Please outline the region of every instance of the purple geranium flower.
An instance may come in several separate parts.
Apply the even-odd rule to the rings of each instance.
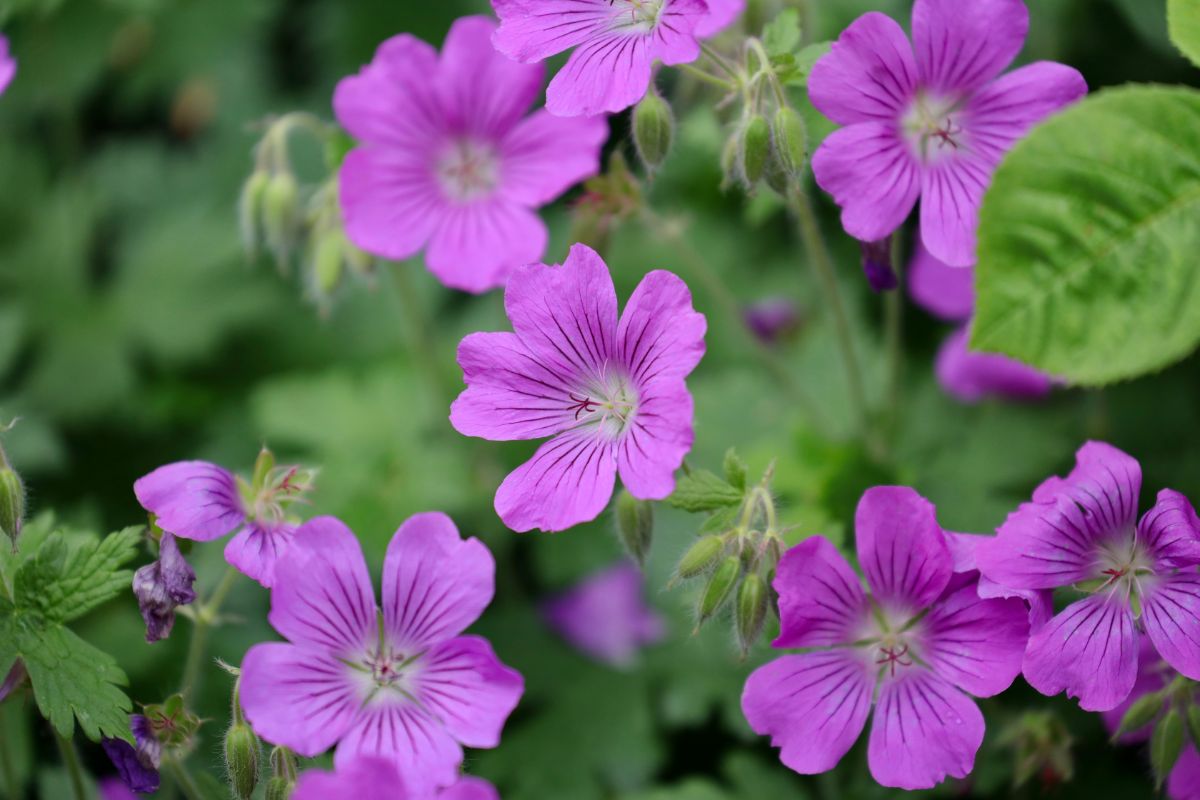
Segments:
[[[1025,604],[1017,599],[981,599],[972,575],[955,575],[953,557],[931,504],[908,487],[875,487],[864,493],[856,513],[857,553],[872,594],[868,595],[844,557],[822,536],[805,540],[785,553],[773,584],[778,593],[781,630],[775,648],[804,648],[804,653],[784,656],[756,670],[746,683],[741,706],[752,728],[781,748],[782,763],[803,774],[831,770],[858,739],[874,703],[875,710],[868,748],[871,775],[882,785],[908,789],[930,788],[949,776],[962,778],[970,772],[984,733],[983,716],[969,696],[990,697],[1006,689],[1017,676],[1029,626]]]
[[[765,344],[772,345],[776,344],[797,332],[803,324],[803,315],[796,303],[784,297],[768,297],[748,305],[743,312],[743,318],[747,327],[756,338]]]
[[[584,653],[600,662],[617,667],[625,667],[634,663],[641,647],[659,641],[665,632],[663,619],[645,602],[643,575],[637,567],[627,560],[591,576],[570,590],[546,603],[542,611],[548,623],[569,642]]]
[[[704,354],[705,317],[694,310],[687,284],[671,273],[659,270],[649,273],[635,290],[618,322],[616,293],[607,267],[597,253],[577,243],[562,266],[528,265],[515,271],[505,290],[505,307],[515,332],[473,333],[462,341],[457,354],[467,388],[452,405],[450,420],[460,433],[499,441],[553,437],[499,486],[494,508],[509,529],[558,531],[595,518],[609,501],[617,472],[630,493],[640,499],[664,499],[674,490],[674,473],[693,443],[693,403],[684,380]]]
[[[3,34],[0,34],[0,95],[4,92],[16,74],[17,66],[16,60],[11,56],[10,52],[9,41]]]
[[[391,761],[372,757],[360,757],[334,773],[317,770],[308,770],[301,775],[289,800],[434,800],[500,800],[499,794],[491,784],[481,779],[468,776],[461,777],[450,787],[434,793],[413,792],[405,783]]]
[[[948,265],[965,266],[974,262],[978,209],[993,172],[1006,151],[1037,122],[1086,94],[1086,83],[1076,70],[1053,62],[1038,62],[996,79],[1020,51],[1028,29],[1028,12],[1022,0],[916,0],[912,13],[913,45],[896,22],[879,12],[864,14],[842,33],[830,52],[815,63],[808,82],[810,99],[821,112],[844,127],[828,137],[813,156],[816,181],[842,206],[842,222],[847,232],[863,241],[879,241],[897,229],[921,197],[921,236],[929,250]]]
[[[137,793],[147,794],[157,791],[160,780],[158,770],[161,761],[162,745],[156,737],[148,719],[144,715],[136,714],[130,717],[130,726],[136,743],[136,747],[121,739],[103,739],[101,743],[103,748],[116,768],[121,779],[130,790]]]
[[[452,521],[440,512],[414,515],[399,528],[388,547],[383,574],[382,611],[376,606],[370,577],[357,538],[342,522],[322,516],[303,524],[278,565],[268,620],[290,642],[257,644],[247,652],[242,665],[241,700],[247,719],[258,736],[312,758],[338,743],[335,764],[340,770],[362,755],[389,759],[417,795],[454,783],[463,759],[462,747],[495,748],[505,721],[524,691],[521,675],[500,663],[486,639],[460,635],[492,600],[495,564],[489,550],[476,539],[462,540]]]
[[[1200,521],[1185,496],[1170,490],[1159,492],[1157,504],[1138,521],[1136,517],[1142,472],[1137,461],[1108,444],[1089,441],[1076,454],[1076,467],[1066,478],[1050,477],[1035,490],[1032,501],[1021,505],[998,530],[998,537],[979,546],[978,559],[981,572],[999,585],[1023,589],[1048,589],[1070,586],[1089,592],[1088,596],[1069,605],[1030,638],[1022,669],[1029,684],[1045,695],[1067,691],[1084,709],[1100,711],[1114,708],[1128,697],[1136,680],[1138,661],[1136,624],[1138,620],[1159,654],[1175,668],[1192,679],[1200,678],[1200,576],[1194,567],[1200,562]]]
[[[152,643],[167,637],[173,627],[176,607],[194,602],[196,597],[193,585],[196,578],[195,572],[182,555],[176,537],[164,531],[159,544],[159,559],[140,568],[134,573],[132,587],[146,626],[146,641]]]
[[[699,57],[698,29],[703,25],[718,25],[725,10],[712,22],[705,0],[491,0],[501,24],[493,40],[496,48],[507,57],[524,63],[538,62],[571,48],[576,49],[548,87],[546,107],[550,113],[563,117],[587,116],[624,110],[638,102],[647,92],[651,79],[652,64],[657,60],[669,65],[692,62]]]
[[[543,111],[525,116],[542,91],[543,67],[515,63],[496,53],[490,42],[496,23],[484,17],[464,17],[453,23],[440,56],[433,47],[407,34],[384,41],[367,67],[339,83],[333,100],[337,119],[361,144],[346,156],[340,172],[340,199],[348,236],[361,249],[388,259],[407,259],[424,249],[427,266],[444,285],[476,293],[502,285],[512,268],[541,259],[547,242],[547,229],[534,210],[556,198],[574,184],[599,172],[600,149],[608,134],[605,119],[560,120]]]

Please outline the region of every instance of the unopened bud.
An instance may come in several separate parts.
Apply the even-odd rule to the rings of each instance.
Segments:
[[[782,197],[787,198],[791,183],[787,173],[780,164],[773,150],[766,165],[763,177],[765,183],[774,191]]]
[[[891,245],[892,239],[890,235],[883,239],[870,242],[860,242],[861,249],[863,270],[871,289],[877,293],[897,289],[898,281],[892,265],[891,252]]]
[[[249,800],[260,778],[260,752],[259,743],[250,727],[243,723],[235,723],[226,732],[224,746],[228,781],[232,792],[238,800]]]
[[[313,257],[313,279],[315,289],[319,297],[325,297],[331,294],[339,283],[344,265],[344,254],[345,236],[339,229],[317,234]]]
[[[763,177],[771,151],[771,135],[769,123],[761,114],[751,118],[742,131],[740,140],[739,161],[745,189],[752,189]]]
[[[14,546],[20,534],[25,512],[25,494],[23,482],[17,472],[10,467],[0,453],[0,528],[10,539]]]
[[[626,490],[621,490],[616,505],[616,515],[618,531],[622,543],[628,553],[640,566],[644,565],[652,543],[654,521],[653,516],[653,505],[649,502],[635,498]]]
[[[742,568],[741,561],[737,556],[730,556],[720,563],[709,579],[701,596],[698,610],[699,624],[702,624],[719,611],[729,597],[736,584]]]
[[[364,276],[370,274],[373,263],[373,257],[369,254],[359,248],[347,239],[344,243],[344,256],[346,263],[354,274],[360,276]]]
[[[247,257],[253,257],[258,250],[260,224],[263,214],[266,190],[270,180],[270,174],[263,170],[256,170],[243,184],[239,199],[238,208],[239,226]]]
[[[652,172],[664,163],[672,142],[674,123],[671,108],[655,89],[653,87],[636,106],[633,113],[633,137],[639,157],[648,170]]]
[[[1120,737],[1126,734],[1135,732],[1150,724],[1161,712],[1165,703],[1165,696],[1159,692],[1144,695],[1132,704],[1122,718],[1114,738]]]
[[[269,779],[266,784],[264,800],[289,800],[295,785],[293,782],[281,777],[276,776]]]
[[[1177,709],[1171,708],[1156,726],[1151,739],[1150,748],[1151,761],[1158,788],[1162,785],[1181,754],[1185,740],[1183,717]]]
[[[735,619],[737,639],[744,656],[760,636],[767,616],[768,596],[767,587],[761,576],[756,573],[749,573],[743,580],[738,590]]]
[[[290,172],[281,172],[271,176],[265,189],[263,203],[263,225],[267,245],[282,263],[290,249],[298,208],[299,187],[294,177]]]
[[[718,535],[709,535],[700,539],[688,549],[680,561],[676,571],[680,578],[689,579],[697,576],[708,570],[718,559],[724,548],[724,541]]]
[[[739,154],[740,150],[740,136],[736,133],[728,138],[722,151],[721,160],[722,177],[721,189],[725,190],[740,182]]]
[[[1193,746],[1200,752],[1200,705],[1193,705],[1188,708],[1187,717],[1187,725]]]
[[[789,180],[798,180],[804,170],[807,158],[807,132],[802,118],[798,112],[788,106],[781,106],[776,112],[773,122],[773,146],[774,159]]]

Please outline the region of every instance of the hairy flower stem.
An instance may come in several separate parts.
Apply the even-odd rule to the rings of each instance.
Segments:
[[[687,64],[682,64],[677,67],[689,75],[700,80],[728,91],[733,91],[738,88],[732,81],[721,78]]]
[[[63,762],[69,776],[75,800],[87,800],[82,770],[73,742],[59,734],[56,729],[55,737]]]
[[[207,645],[208,631],[217,617],[221,608],[236,580],[238,573],[233,566],[229,564],[220,582],[209,599],[196,604],[193,630],[186,659],[180,692],[186,697],[194,697],[198,692]]]
[[[187,800],[206,800],[204,793],[200,790],[187,768],[183,763],[174,758],[165,758],[162,765],[163,769],[169,773],[174,783]]]

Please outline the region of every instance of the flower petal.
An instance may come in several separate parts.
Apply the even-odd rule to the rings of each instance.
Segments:
[[[240,700],[248,721],[258,736],[272,743],[288,747],[307,757],[315,757],[328,749],[343,736],[355,721],[362,699],[355,685],[350,668],[329,653],[285,643],[261,643],[250,648],[243,659],[241,669]]]
[[[842,209],[841,220],[846,232],[862,241],[879,241],[893,233],[904,221],[915,205],[921,189],[921,178],[913,156],[893,123],[868,122],[856,124],[837,130],[825,139],[814,155],[812,165],[817,183],[830,194]]]
[[[938,602],[919,625],[920,656],[937,674],[959,688],[977,697],[991,697],[1007,689],[1021,672],[1022,660],[1030,629],[1029,614],[1024,602],[1018,598],[1000,599],[981,599],[976,581],[971,581]]]
[[[637,410],[627,429],[622,434],[617,445],[617,464],[622,483],[635,498],[651,500],[664,499],[673,492],[675,485],[674,473],[680,467],[694,440],[693,424],[694,410],[693,400],[681,377],[654,380],[642,393],[638,400]]]
[[[347,237],[360,249],[387,259],[404,260],[418,253],[426,244],[445,212],[446,204],[436,181],[429,159],[407,151],[367,146],[356,148],[347,155],[339,169],[339,200]]]
[[[1083,710],[1100,711],[1111,709],[1127,698],[1135,682],[1138,659],[1136,635],[1133,619],[1125,600],[1094,595],[1070,605],[1031,637],[1025,655],[1023,669],[1026,680],[1043,695],[1052,696],[1064,691],[1071,697],[1077,697]]]
[[[259,582],[263,587],[270,588],[274,582],[276,565],[279,558],[293,538],[295,530],[293,526],[285,524],[269,527],[251,523],[245,527],[227,543],[224,552],[225,559],[244,574]]]
[[[775,648],[797,648],[842,645],[854,641],[869,613],[868,602],[859,579],[841,553],[823,536],[813,536],[790,548],[779,562],[773,586],[779,596],[780,636],[772,643]]]
[[[488,548],[476,538],[463,540],[452,520],[440,511],[415,514],[401,525],[388,546],[383,573],[383,611],[386,629],[393,646],[404,652],[420,650],[456,636],[479,617],[494,596],[495,562]]]
[[[650,83],[654,51],[652,36],[618,33],[595,34],[575,50],[547,88],[546,107],[551,114],[564,117],[585,116],[619,112],[635,104],[645,95]]]
[[[879,12],[871,12],[861,16],[844,30],[828,52],[813,65],[808,81],[809,96],[814,106],[833,121],[843,125],[872,121],[897,121],[916,93],[917,70],[911,46],[901,27],[893,19]]]
[[[965,403],[975,403],[990,397],[1001,397],[1013,400],[1031,400],[1045,397],[1052,390],[1054,382],[1049,376],[1015,359],[1000,354],[973,352],[969,350],[969,327],[964,325],[949,335],[939,350],[934,366],[939,384],[948,394]]]
[[[140,504],[157,517],[157,523],[163,530],[182,538],[198,541],[209,541],[228,534],[244,522],[245,514],[233,474],[217,465],[202,461],[185,461],[162,466],[134,482],[134,492]]]
[[[947,95],[962,96],[982,87],[1007,67],[1021,50],[1029,28],[1029,14],[1023,0],[974,0],[969,5],[957,0],[916,0],[912,13],[913,45],[923,87]]]
[[[785,765],[802,774],[816,774],[832,769],[853,745],[861,733],[870,710],[873,682],[861,657],[852,650],[838,650],[785,656],[756,669],[747,680],[741,702],[743,712],[752,729],[760,735],[771,735],[771,745],[781,748],[780,758]]]
[[[515,126],[541,93],[544,71],[540,64],[522,64],[498,53],[492,45],[492,37],[497,29],[496,21],[484,16],[469,16],[457,19],[452,25],[443,45],[438,67],[437,85],[450,129],[493,141],[505,136]]]
[[[1173,490],[1165,489],[1159,492],[1155,506],[1143,515],[1138,524],[1138,540],[1145,546],[1160,569],[1176,569],[1200,564],[1200,520],[1187,497]]]
[[[335,773],[314,769],[307,770],[301,774],[290,796],[290,800],[408,800],[412,798],[395,767],[390,760],[370,757],[360,757]]]
[[[979,155],[965,153],[948,157],[936,163],[927,165],[921,174],[920,232],[922,243],[934,257],[953,267],[970,267],[976,262],[976,233],[979,222],[979,210],[995,166]]]
[[[434,227],[426,254],[428,269],[447,287],[474,293],[481,293],[503,285],[511,272],[518,267],[535,262],[544,255],[548,234],[545,225],[537,215],[525,207],[499,198],[491,198],[463,204],[445,203]]]
[[[419,660],[419,673],[416,679],[416,694],[423,707],[433,715],[457,741],[471,748],[492,748],[498,746],[503,726],[524,692],[524,681],[519,673],[500,662],[487,640],[476,636],[463,636],[438,644]]]
[[[431,79],[438,71],[436,49],[407,33],[388,38],[379,46],[372,61],[357,74],[342,79],[336,87],[333,99],[334,111],[339,124],[360,142],[389,145],[398,149],[425,151],[445,127],[443,111]]]
[[[710,38],[716,36],[732,24],[743,11],[745,7],[745,0],[707,0],[708,12],[695,26],[695,35],[700,38]]]
[[[911,790],[931,788],[947,777],[965,778],[973,768],[975,754],[982,742],[985,728],[983,716],[973,701],[938,675],[922,668],[905,668],[894,677],[884,680],[879,691],[868,747],[868,763],[872,775],[881,785]]]
[[[918,236],[915,244],[914,253],[907,270],[909,292],[915,303],[941,319],[949,321],[966,321],[972,316],[974,303],[973,268],[952,267],[937,259],[927,250]]]
[[[463,776],[452,786],[442,791],[438,796],[438,800],[501,800],[500,795],[493,785],[480,778],[469,776]]]
[[[1142,622],[1146,632],[1160,655],[1174,668],[1189,678],[1200,681],[1200,575],[1193,569],[1174,574],[1144,588]]]
[[[646,275],[632,294],[622,314],[616,333],[616,356],[629,370],[630,376],[640,388],[657,380],[686,377],[705,355],[706,316],[695,311],[691,294],[685,282],[677,276],[667,271],[655,270]]]
[[[274,628],[292,642],[340,656],[357,656],[376,641],[378,633],[373,589],[359,542],[351,530],[334,517],[325,516],[312,519],[298,528],[290,545],[276,565],[276,580],[271,595],[271,609],[268,618]]]
[[[339,771],[346,768],[356,760],[365,757],[383,758],[392,762],[413,797],[426,797],[433,794],[435,789],[451,785],[456,782],[463,759],[463,750],[442,724],[426,711],[410,703],[383,702],[363,707],[358,716],[358,722],[340,739],[333,762]]]
[[[1168,679],[1174,675],[1169,666],[1162,660],[1149,637],[1145,635],[1138,635],[1138,664],[1137,676],[1132,690],[1127,698],[1111,710],[1100,712],[1109,734],[1116,734],[1125,715],[1136,701],[1145,695],[1165,689]],[[1122,744],[1132,744],[1146,741],[1150,738],[1153,728],[1153,721],[1140,728],[1122,735],[1116,741]]]
[[[602,570],[544,604],[541,614],[552,628],[581,652],[598,661],[619,668],[631,666],[636,660],[641,646],[660,640],[664,634],[664,621],[645,600],[645,579],[641,571],[629,561],[623,560],[613,566]]]
[[[1194,743],[1187,743],[1174,767],[1169,774],[1166,785],[1166,796],[1174,800],[1200,800],[1200,756]]]
[[[584,42],[613,16],[613,6],[606,0],[492,0],[492,5],[502,24],[493,37],[494,48],[508,57],[523,62],[540,61]]]
[[[855,522],[857,549],[860,563],[875,598],[888,605],[914,611],[928,607],[945,589],[953,572],[953,561],[944,533],[937,522],[934,505],[910,488],[899,486],[880,486],[867,489],[856,508]]]
[[[617,469],[613,442],[592,431],[568,431],[542,444],[531,459],[508,475],[496,492],[495,509],[507,527],[518,533],[536,528],[546,531],[559,531],[596,518],[611,499]]]
[[[1005,153],[1037,123],[1085,96],[1088,88],[1083,76],[1073,68],[1053,62],[1038,62],[1017,69],[986,86],[969,101],[961,122],[972,150],[978,152],[997,165]]]
[[[518,124],[505,137],[500,147],[501,178],[500,185],[503,196],[513,201],[532,206],[540,206],[550,202],[578,182],[596,175],[600,170],[600,153],[609,133],[607,118],[601,117],[565,118],[554,116],[544,110],[540,110]]]

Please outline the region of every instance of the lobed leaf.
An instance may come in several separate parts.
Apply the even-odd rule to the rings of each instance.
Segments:
[[[132,571],[119,568],[134,556],[141,534],[141,527],[134,526],[98,539],[69,546],[62,533],[55,533],[46,539],[34,554],[23,562],[17,571],[15,586],[16,605],[22,609],[34,611],[55,623],[70,621],[111,599],[130,587]]]
[[[1179,50],[1197,66],[1200,67],[1200,3],[1195,0],[1168,0],[1167,10],[1169,35],[1171,40]]]
[[[693,513],[714,510],[739,504],[743,498],[743,491],[736,488],[713,473],[706,470],[694,470],[678,479],[674,493],[667,498],[666,502],[676,508]]]

